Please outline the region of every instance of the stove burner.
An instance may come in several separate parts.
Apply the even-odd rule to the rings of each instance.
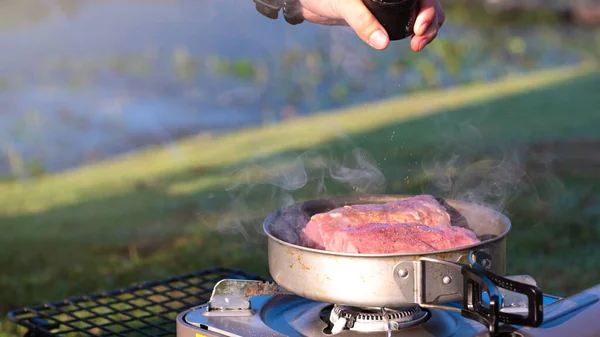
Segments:
[[[397,309],[371,308],[362,308],[334,305],[330,315],[330,321],[333,325],[330,333],[335,334],[342,332],[345,329],[359,332],[394,331],[404,329],[415,326],[424,322],[429,316],[428,312],[417,306]]]

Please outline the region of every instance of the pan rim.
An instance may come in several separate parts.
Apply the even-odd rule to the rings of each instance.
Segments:
[[[379,199],[391,198],[395,199],[410,198],[418,195],[382,194],[368,194],[370,195],[346,196],[339,196],[327,198],[303,201],[277,210],[269,215],[263,222],[263,230],[270,239],[280,244],[291,248],[308,252],[337,257],[360,258],[396,258],[416,256],[424,257],[431,255],[449,254],[462,253],[466,251],[471,251],[475,248],[497,242],[507,237],[512,228],[512,224],[509,218],[502,213],[491,208],[481,205],[458,200],[444,198],[448,203],[468,205],[470,207],[478,208],[491,213],[498,217],[506,226],[505,232],[491,239],[467,246],[462,246],[454,249],[430,251],[426,252],[400,253],[378,254],[345,253],[335,252],[301,246],[285,241],[274,236],[269,230],[270,225],[276,217],[280,215],[284,210],[304,205],[310,202],[317,202],[331,200],[359,200],[364,197]]]

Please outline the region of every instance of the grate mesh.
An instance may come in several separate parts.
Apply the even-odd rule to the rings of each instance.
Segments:
[[[207,302],[215,284],[222,279],[249,279],[264,280],[258,276],[234,269],[217,268],[152,282],[144,283],[121,289],[30,307],[25,307],[8,313],[9,319],[29,329],[26,337],[83,336],[175,336],[175,319],[178,314],[188,308]]]

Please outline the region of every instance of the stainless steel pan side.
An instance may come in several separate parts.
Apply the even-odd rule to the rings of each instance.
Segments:
[[[493,273],[501,276],[505,275],[506,257],[506,237],[512,227],[508,218],[496,211],[476,205],[457,201],[446,200],[447,204],[456,209],[466,220],[466,225],[483,240],[479,244],[452,250],[432,252],[425,254],[343,254],[307,248],[297,244],[302,230],[312,215],[346,205],[373,203],[383,203],[409,197],[395,195],[373,195],[369,196],[335,198],[305,202],[287,207],[270,215],[263,225],[268,238],[269,266],[272,277],[281,287],[302,297],[324,302],[363,307],[386,307],[391,308],[412,305],[426,300],[432,303],[444,303],[461,299],[464,288],[460,271],[445,268],[441,265],[428,263],[428,259],[458,262],[468,264],[470,252],[485,252],[485,261],[477,261]],[[430,288],[437,291],[427,293],[427,287],[421,287],[421,283],[428,283]],[[445,280],[441,285],[431,283],[439,280]]]

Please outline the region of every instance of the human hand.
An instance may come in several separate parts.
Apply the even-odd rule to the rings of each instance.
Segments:
[[[389,45],[390,41],[389,37],[386,31],[364,4],[361,0],[299,0],[299,3],[302,7],[302,14],[305,20],[315,23],[325,25],[347,25],[351,27],[361,39],[372,47],[378,50],[383,50]],[[421,8],[414,25],[414,34],[411,40],[411,48],[417,52],[422,50],[435,39],[439,31],[445,20],[445,15],[439,0],[421,0]]]

